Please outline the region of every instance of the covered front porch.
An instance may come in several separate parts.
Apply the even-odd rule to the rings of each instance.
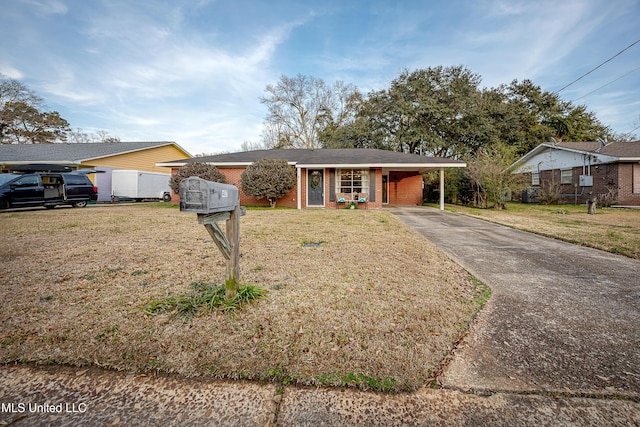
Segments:
[[[444,194],[445,182],[444,167],[415,169],[409,168],[391,168],[383,167],[371,168],[353,167],[356,165],[347,165],[339,168],[297,167],[297,198],[297,209],[312,208],[338,208],[353,205],[370,209],[377,209],[388,205],[401,206],[413,206],[422,205],[424,183],[422,174],[434,170],[439,170],[440,176],[440,209],[444,211]]]

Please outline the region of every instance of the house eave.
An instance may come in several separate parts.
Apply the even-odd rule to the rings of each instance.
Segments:
[[[373,168],[400,169],[412,170],[430,169],[438,169],[444,167],[466,167],[466,163],[459,163],[454,163],[363,163],[326,163],[320,164],[306,163],[296,164],[296,168],[364,168],[362,167]]]
[[[309,163],[298,163],[291,161],[287,163],[299,169],[306,168],[361,168],[366,167],[371,168],[375,168],[415,170],[435,170],[441,168],[460,168],[467,167],[467,164],[463,162],[425,163],[380,163],[374,164],[352,163],[323,163],[319,164]],[[206,162],[220,168],[247,167],[254,162]],[[161,162],[155,164],[159,167],[182,167],[190,162]]]
[[[74,166],[82,164],[84,160],[40,160],[36,161],[5,161],[1,164],[12,165],[27,165],[37,163],[37,164],[58,165],[69,165]]]
[[[190,153],[189,153],[178,144],[174,142],[170,141],[166,141],[153,146],[147,147],[138,148],[130,150],[118,152],[113,154],[101,155],[78,160],[79,163],[87,162],[89,161],[106,158],[128,154],[153,149],[160,147],[168,146],[173,145],[187,156],[192,157]],[[155,165],[158,166],[158,164]]]

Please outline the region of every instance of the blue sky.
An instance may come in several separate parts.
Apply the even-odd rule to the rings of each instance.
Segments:
[[[384,88],[403,70],[437,66],[463,65],[483,77],[482,86],[493,87],[528,78],[545,90],[556,91],[640,39],[640,0],[475,0],[416,0],[260,1],[238,0],[3,0],[0,16],[0,73],[25,83],[75,127],[89,132],[105,130],[124,141],[174,140],[192,154],[238,151],[244,141],[259,142],[266,109],[259,101],[267,84],[276,83],[281,75],[294,76],[299,73],[319,78],[330,84],[338,80],[356,85],[363,93]],[[640,126],[640,43],[560,93],[563,99],[586,105],[602,122],[621,134]]]

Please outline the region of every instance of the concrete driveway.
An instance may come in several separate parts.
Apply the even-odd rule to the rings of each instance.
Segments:
[[[474,276],[492,288],[492,297],[441,378],[442,385],[450,389],[486,391],[553,393],[574,396],[640,398],[640,261],[562,242],[456,214],[423,207],[391,208],[392,213],[442,249]]]

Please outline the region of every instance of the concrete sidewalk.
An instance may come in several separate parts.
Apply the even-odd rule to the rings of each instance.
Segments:
[[[541,395],[503,392],[483,395],[444,389],[438,390],[423,389],[411,394],[389,395],[351,390],[306,388],[288,386],[279,391],[277,386],[243,382],[203,381],[179,378],[130,375],[97,369],[77,369],[56,367],[2,366],[0,370],[0,425],[23,426],[285,426],[456,426],[464,425],[483,426],[525,426],[544,425],[581,426],[634,426],[640,424],[640,403],[633,401],[557,395]]]
[[[181,378],[123,374],[94,368],[80,369],[60,367],[0,366],[0,425],[179,425],[295,426],[304,425],[344,426],[437,425],[447,426],[470,425],[510,426],[550,425],[594,426],[609,425],[640,426],[640,262],[524,233],[474,219],[432,209],[416,207],[391,209],[392,213],[450,254],[459,264],[492,288],[493,295],[451,360],[440,380],[443,389],[423,389],[411,394],[388,395],[340,389],[323,389],[240,382],[208,381]]]

